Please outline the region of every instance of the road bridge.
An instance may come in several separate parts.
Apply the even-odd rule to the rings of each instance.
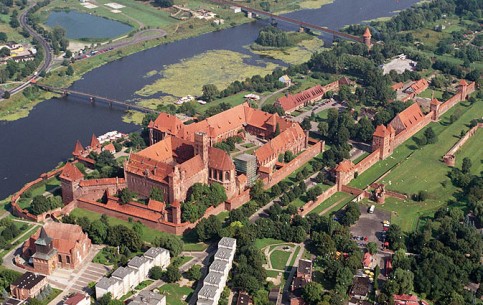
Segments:
[[[266,11],[256,9],[241,5],[238,3],[221,0],[213,0],[211,1],[220,4],[233,6],[240,7],[243,12],[250,13],[257,15],[266,16],[273,20],[277,20],[282,21],[293,24],[298,26],[302,29],[308,29],[312,30],[319,31],[333,35],[335,37],[339,37],[362,43],[366,43],[364,38],[353,35],[339,31],[333,30],[326,27],[321,26],[308,23],[284,16],[276,15]]]
[[[70,94],[88,98],[92,104],[98,101],[102,101],[106,103],[111,107],[114,105],[119,106],[128,110],[134,110],[139,111],[145,113],[158,113],[155,110],[145,107],[134,104],[129,103],[122,101],[97,95],[83,92],[65,88],[59,88],[45,85],[34,82],[31,83],[43,90],[51,92],[55,92],[64,95],[62,96],[72,95]]]

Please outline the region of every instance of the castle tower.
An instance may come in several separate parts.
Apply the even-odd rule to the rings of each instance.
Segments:
[[[390,124],[387,128],[383,125],[378,125],[373,135],[372,151],[380,150],[380,158],[381,160],[385,159],[392,154],[395,135],[395,130]]]
[[[337,191],[342,191],[342,186],[348,184],[354,177],[354,168],[355,166],[352,161],[346,159],[339,163],[335,169],[336,173],[336,179]]]
[[[101,145],[99,141],[95,135],[96,134],[92,134],[90,145],[91,150],[96,150],[101,148]]]
[[[196,132],[194,135],[195,147],[194,151],[195,155],[201,155],[201,157],[206,167],[208,164],[208,156],[209,140],[207,134],[203,132]]]
[[[439,109],[441,104],[440,100],[439,102],[436,98],[434,98],[431,100],[430,107],[430,111],[432,114],[432,120],[434,121],[438,121],[439,119]]]
[[[467,90],[468,84],[465,80],[461,80],[459,84],[459,90],[461,95],[461,99],[462,101],[466,99],[467,95]]]
[[[372,37],[371,33],[369,29],[369,27],[366,27],[365,31],[363,35],[363,41],[366,46],[370,49],[372,47],[371,38]]]
[[[61,181],[62,197],[64,205],[71,202],[76,199],[75,193],[79,187],[80,180],[83,180],[84,176],[80,170],[76,166],[69,162],[64,166],[64,167],[62,172],[59,177]]]
[[[168,221],[169,221],[175,224],[180,224],[181,222],[181,206],[179,202],[177,201],[175,201],[171,204],[170,209],[170,214],[168,217]]]
[[[78,139],[76,143],[73,151],[72,154],[74,157],[78,157],[81,156],[84,150],[84,149],[80,141]]]

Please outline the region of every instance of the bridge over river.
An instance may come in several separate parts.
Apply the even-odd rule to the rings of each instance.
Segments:
[[[111,107],[114,105],[119,106],[128,110],[136,110],[145,113],[158,113],[155,110],[145,107],[138,105],[101,96],[93,94],[78,91],[66,88],[61,88],[53,87],[33,82],[33,84],[43,90],[51,92],[55,92],[64,95],[62,96],[72,95],[70,94],[88,98],[91,103],[96,103],[94,102],[101,101],[107,103]]]
[[[312,30],[319,31],[333,35],[335,37],[339,37],[362,43],[371,44],[370,39],[370,35],[368,42],[364,37],[360,37],[339,31],[330,29],[329,28],[301,21],[291,18],[284,16],[278,15],[265,11],[241,5],[235,2],[230,2],[222,0],[211,0],[213,2],[224,5],[228,5],[236,7],[240,7],[242,11],[256,15],[269,17],[273,20],[277,20],[282,21],[293,24],[298,26],[302,29],[308,29]]]

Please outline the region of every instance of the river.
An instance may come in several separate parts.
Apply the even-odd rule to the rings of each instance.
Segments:
[[[87,146],[92,133],[99,135],[111,130],[116,130],[127,133],[139,129],[137,125],[123,123],[121,118],[124,113],[122,109],[110,109],[102,105],[91,105],[86,101],[79,98],[71,97],[65,99],[52,99],[41,103],[34,108],[28,117],[12,122],[0,122],[0,142],[2,146],[0,150],[0,199],[16,191],[25,183],[37,178],[40,174],[53,168],[56,164],[69,158],[77,139]],[[137,53],[105,65],[85,74],[83,78],[72,85],[72,89],[121,100],[128,100],[136,98],[135,92],[153,81],[153,78],[143,78],[150,70],[162,70],[163,66],[175,63],[210,50],[224,49],[252,55],[244,46],[254,42],[260,28],[266,24],[260,21],[163,45]],[[326,5],[319,9],[299,11],[287,14],[287,16],[311,23],[336,29],[348,24],[360,23],[366,20],[392,15],[394,11],[399,11],[409,7],[418,0],[335,0],[334,3]],[[293,26],[279,23],[280,27],[294,30]],[[266,60],[254,55],[249,61]]]

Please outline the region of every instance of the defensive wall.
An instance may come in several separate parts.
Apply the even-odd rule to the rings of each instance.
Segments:
[[[12,214],[17,217],[26,219],[32,221],[37,221],[35,222],[43,221],[50,215],[54,213],[58,213],[62,209],[60,208],[37,215],[31,214],[27,209],[23,209],[18,205],[18,201],[21,197],[23,193],[36,186],[50,179],[55,176],[59,175],[62,171],[64,166],[61,167],[46,173],[41,174],[40,177],[26,184],[16,193],[12,197],[10,201],[11,204]]]
[[[478,123],[477,125],[472,128],[454,145],[443,157],[443,161],[449,166],[455,166],[456,160],[456,154],[459,149],[476,133],[479,128],[483,128],[483,123]]]
[[[338,189],[344,192],[350,193],[359,197],[369,198],[370,194],[366,190],[362,190],[348,186],[347,184],[354,179],[355,173],[361,174],[380,160],[380,151],[376,150],[352,167],[348,173],[343,173],[348,179],[341,179],[339,183],[327,190],[319,196],[315,202],[310,201],[300,208],[300,215],[305,216],[318,205],[336,193]],[[395,136],[392,151],[422,129],[432,122],[434,117],[438,118],[458,103],[466,99],[472,93],[476,90],[476,83],[474,82],[468,85],[462,85],[456,94],[439,106],[436,114],[432,111],[425,115],[423,119],[409,130],[406,129]],[[464,138],[459,141],[445,156],[446,157],[455,147],[455,152],[472,136],[476,133],[476,129],[483,125],[480,123],[467,133]],[[407,199],[406,195],[390,191],[385,191],[385,195],[401,199]]]
[[[267,190],[287,177],[291,174],[296,170],[319,154],[324,151],[324,141],[318,141],[310,140],[314,144],[308,147],[294,159],[273,173],[269,174],[268,177],[263,177],[262,180],[264,183],[264,189]]]

